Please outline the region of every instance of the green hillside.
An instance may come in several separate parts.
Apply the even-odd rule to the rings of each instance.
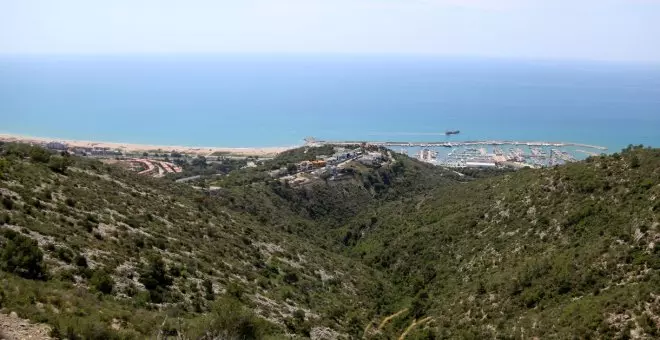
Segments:
[[[350,160],[331,176],[301,175],[303,185],[268,175],[283,167],[292,173],[296,163],[333,152],[329,147],[296,149],[263,164],[198,181],[214,190],[200,190],[164,179],[147,178],[91,160],[52,154],[26,145],[3,144],[0,153],[0,247],[0,309],[52,326],[54,336],[65,338],[142,338],[146,337],[227,338],[310,337],[320,339],[343,338],[443,338],[618,337],[649,338],[660,336],[660,252],[656,244],[660,238],[660,150],[637,148],[560,167],[512,172],[457,172],[427,165],[381,149],[387,160],[373,166]]]
[[[163,328],[174,334],[178,330],[193,338],[207,330],[261,333],[309,335],[312,326],[323,329],[344,331],[350,322],[363,319],[388,284],[377,272],[343,257],[323,250],[285,231],[265,225],[250,214],[229,207],[221,200],[186,186],[141,176],[93,161],[49,154],[38,148],[9,144],[3,146],[0,168],[2,270],[0,292],[0,305],[3,309],[16,311],[19,315],[55,326],[56,331],[64,336],[86,338],[115,334],[120,337],[140,338],[157,334]],[[234,313],[225,311],[223,306],[228,304],[246,312],[246,329],[232,330]],[[236,202],[243,198],[238,194],[224,199]]]
[[[416,316],[433,316],[432,329],[440,336],[453,338],[534,337],[584,338],[589,337],[657,337],[660,318],[660,198],[660,149],[636,149],[605,157],[593,157],[581,163],[541,170],[528,170],[465,184],[443,186],[412,199],[387,203],[345,227],[346,239],[351,239],[345,252],[362,263],[386,273],[403,297],[412,295]],[[365,223],[373,215],[378,216],[377,223]]]

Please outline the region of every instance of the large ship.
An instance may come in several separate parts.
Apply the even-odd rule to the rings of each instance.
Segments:
[[[445,135],[452,135],[459,134],[460,132],[460,130],[447,130],[446,132],[445,130]]]

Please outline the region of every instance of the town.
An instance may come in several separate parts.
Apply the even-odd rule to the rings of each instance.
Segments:
[[[366,166],[376,166],[393,161],[392,152],[409,155],[423,162],[451,168],[501,168],[546,167],[574,161],[603,152],[606,148],[598,146],[570,143],[503,141],[427,142],[396,142],[322,141],[309,136],[305,141],[305,147],[333,146],[333,152],[326,155],[319,155],[307,160],[268,171],[269,177],[278,178],[291,184],[303,184],[315,178],[321,178],[333,180],[341,178],[344,168],[353,161]],[[240,160],[241,164],[234,164],[234,168],[241,167],[255,167],[273,157],[247,156],[220,152],[210,153],[203,156],[198,153],[190,153],[174,150],[167,151],[162,149],[143,151],[96,146],[72,146],[63,142],[51,141],[40,144],[47,149],[98,159],[106,163],[119,165],[138,174],[155,177],[163,177],[169,174],[179,175],[174,177],[177,181],[183,182],[200,178],[200,172],[183,171],[201,164],[221,164],[230,160]]]
[[[163,151],[149,154],[148,152],[128,152],[107,147],[82,147],[78,146],[72,147],[67,144],[62,142],[53,141],[43,144],[42,146],[53,151],[68,152],[72,154],[80,156],[97,158],[107,163],[111,163],[123,165],[128,169],[136,172],[141,175],[146,175],[156,177],[163,177],[167,174],[181,173],[183,171],[182,164],[186,162],[183,154],[173,152],[169,153]],[[171,157],[175,161],[170,161]]]
[[[321,178],[331,180],[337,180],[342,178],[345,173],[345,169],[353,162],[369,167],[387,165],[393,163],[392,151],[385,152],[377,147],[369,146],[363,143],[361,147],[349,148],[338,146],[333,147],[334,154],[330,155],[319,155],[313,160],[305,160],[298,163],[277,169],[269,172],[270,177],[276,178],[293,185],[299,185],[304,184],[314,179]]]

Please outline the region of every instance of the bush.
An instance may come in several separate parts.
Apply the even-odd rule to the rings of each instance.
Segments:
[[[56,255],[59,259],[68,264],[69,264],[73,261],[74,254],[70,249],[63,247],[58,247],[56,251]]]
[[[12,231],[6,231],[5,234],[7,241],[2,250],[0,257],[0,267],[5,271],[16,274],[22,277],[30,279],[46,279],[46,274],[43,262],[43,253],[39,248],[36,241]]]
[[[85,257],[85,256],[79,254],[75,257],[74,261],[77,267],[86,268],[88,267],[87,259]]]
[[[243,296],[244,291],[243,287],[234,282],[230,282],[227,286],[226,289],[226,293],[230,296],[236,299],[241,300]]]
[[[299,279],[297,273],[295,272],[288,272],[284,275],[283,279],[285,283],[289,284],[293,284],[297,282],[298,282]]]
[[[12,210],[14,204],[12,199],[7,197],[3,197],[2,199],[2,203],[5,209],[10,210]]]
[[[5,159],[0,159],[0,179],[3,179],[7,176],[5,175],[9,170],[10,166],[8,161]]]
[[[114,281],[107,271],[103,270],[96,270],[93,275],[90,282],[93,287],[98,291],[105,294],[109,294],[112,292],[114,285]]]
[[[172,283],[172,279],[169,275],[165,264],[161,257],[157,256],[150,257],[148,266],[143,271],[140,276],[140,281],[149,292],[150,296],[152,302],[157,303],[164,301],[164,294]]]
[[[52,156],[48,162],[48,167],[52,170],[59,173],[64,173],[68,167],[72,162],[70,158],[69,157],[57,156]]]
[[[265,320],[261,319],[242,307],[240,303],[233,299],[229,298],[225,298],[214,304],[204,323],[198,325],[188,332],[187,337],[190,338],[213,339],[258,339],[265,338],[270,334],[275,334],[278,330],[274,325]]]
[[[29,156],[32,161],[42,163],[48,163],[51,157],[50,153],[46,150],[42,148],[38,147],[32,147],[29,152]]]
[[[208,300],[214,300],[215,298],[215,294],[214,294],[212,281],[209,279],[205,279],[202,283],[203,286],[205,291],[205,298]]]

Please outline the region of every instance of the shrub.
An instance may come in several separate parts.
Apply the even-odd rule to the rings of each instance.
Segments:
[[[5,174],[8,172],[10,167],[9,163],[10,162],[5,159],[0,159],[0,179],[4,179],[6,176]]]
[[[63,247],[58,247],[56,251],[56,255],[59,259],[68,264],[72,262],[74,255],[74,254],[70,249]]]
[[[7,241],[2,250],[0,257],[0,267],[5,271],[16,274],[22,277],[30,279],[45,279],[46,274],[43,262],[43,253],[39,248],[36,241],[12,231],[5,232]]]
[[[29,156],[32,161],[42,163],[48,163],[51,157],[50,153],[46,150],[42,148],[38,147],[32,147],[29,152]]]
[[[72,162],[69,157],[56,156],[52,156],[48,162],[48,167],[52,170],[59,173],[64,173],[68,167]]]
[[[169,275],[165,263],[161,257],[155,255],[150,257],[149,263],[140,276],[140,281],[149,292],[150,296],[152,302],[159,303],[164,300],[164,294],[172,283],[172,279]]]
[[[7,197],[3,197],[2,199],[2,203],[5,209],[10,210],[12,210],[14,204],[12,199]]]
[[[298,282],[299,279],[297,273],[295,272],[288,272],[284,275],[283,280],[288,284],[292,284]]]
[[[202,283],[203,286],[205,291],[205,298],[208,300],[214,300],[215,298],[214,292],[213,289],[213,285],[210,279],[205,279]]]
[[[0,225],[7,224],[9,224],[11,222],[11,218],[9,214],[3,213],[4,214],[0,214]]]
[[[640,165],[640,160],[638,156],[637,155],[633,155],[631,158],[631,160],[630,164],[631,168],[638,168]]]
[[[87,268],[88,266],[87,259],[85,258],[86,257],[80,254],[75,257],[74,261],[77,267]]]
[[[227,285],[226,289],[226,293],[230,296],[239,300],[242,299],[242,298],[244,291],[243,287],[242,287],[236,283],[232,282]]]
[[[276,326],[264,320],[259,318],[241,306],[239,302],[230,298],[225,298],[214,304],[206,320],[189,331],[186,338],[231,339],[257,339],[266,338],[269,334],[273,334],[277,332]]]
[[[114,281],[107,271],[103,270],[96,270],[93,275],[90,282],[93,287],[98,291],[105,294],[109,294],[112,292],[114,285]]]

